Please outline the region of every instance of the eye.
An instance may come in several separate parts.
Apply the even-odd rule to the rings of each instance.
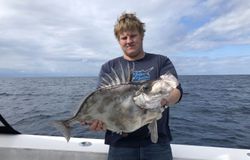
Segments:
[[[143,91],[147,91],[146,92],[150,91],[150,86],[148,85],[144,85],[143,87]]]
[[[131,38],[134,38],[138,35],[134,34],[133,34],[132,33]]]
[[[127,36],[120,36],[120,40],[127,40]]]

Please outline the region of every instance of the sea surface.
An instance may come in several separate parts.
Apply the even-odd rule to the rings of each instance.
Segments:
[[[250,75],[220,75],[184,76],[184,75],[179,77],[184,91],[183,97],[180,103],[170,108],[170,126],[172,133],[173,139],[172,143],[177,144],[185,144],[237,148],[243,148],[250,149]],[[50,123],[54,120],[67,118],[72,116],[76,110],[81,99],[95,89],[97,81],[97,77],[77,77],[43,78],[29,78],[0,78],[0,112],[14,128],[22,133],[28,134],[47,135],[61,135],[57,129]],[[104,138],[104,132],[90,132],[87,127],[79,125],[75,125],[73,132],[73,136],[77,137],[96,138]]]

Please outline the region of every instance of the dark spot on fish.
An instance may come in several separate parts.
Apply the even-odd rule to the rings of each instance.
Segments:
[[[86,115],[84,119],[87,120],[93,120],[93,117],[89,115],[87,115],[87,117]]]
[[[111,96],[107,96],[109,97],[103,97],[103,104],[111,104],[109,103],[113,101],[113,97]]]
[[[133,107],[129,107],[128,111],[129,113],[128,114],[132,115],[134,111]],[[135,107],[137,107],[136,105]]]
[[[126,127],[123,122],[124,120],[123,119],[125,118],[119,117],[121,118],[117,118],[115,121],[115,125],[118,126],[119,126],[120,131],[124,131],[126,128]]]
[[[106,111],[104,106],[99,106],[97,109],[98,112],[102,114],[103,113]]]

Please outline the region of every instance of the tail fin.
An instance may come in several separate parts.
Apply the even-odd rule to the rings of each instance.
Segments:
[[[55,121],[54,124],[57,129],[59,129],[66,139],[68,143],[69,142],[71,134],[71,128],[68,122],[69,121]]]

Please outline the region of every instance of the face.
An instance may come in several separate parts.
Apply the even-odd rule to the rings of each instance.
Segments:
[[[144,55],[142,44],[143,40],[143,38],[138,31],[125,31],[127,32],[123,32],[119,35],[119,39],[118,39],[120,46],[124,53],[124,58],[128,60],[136,60],[142,58]]]

